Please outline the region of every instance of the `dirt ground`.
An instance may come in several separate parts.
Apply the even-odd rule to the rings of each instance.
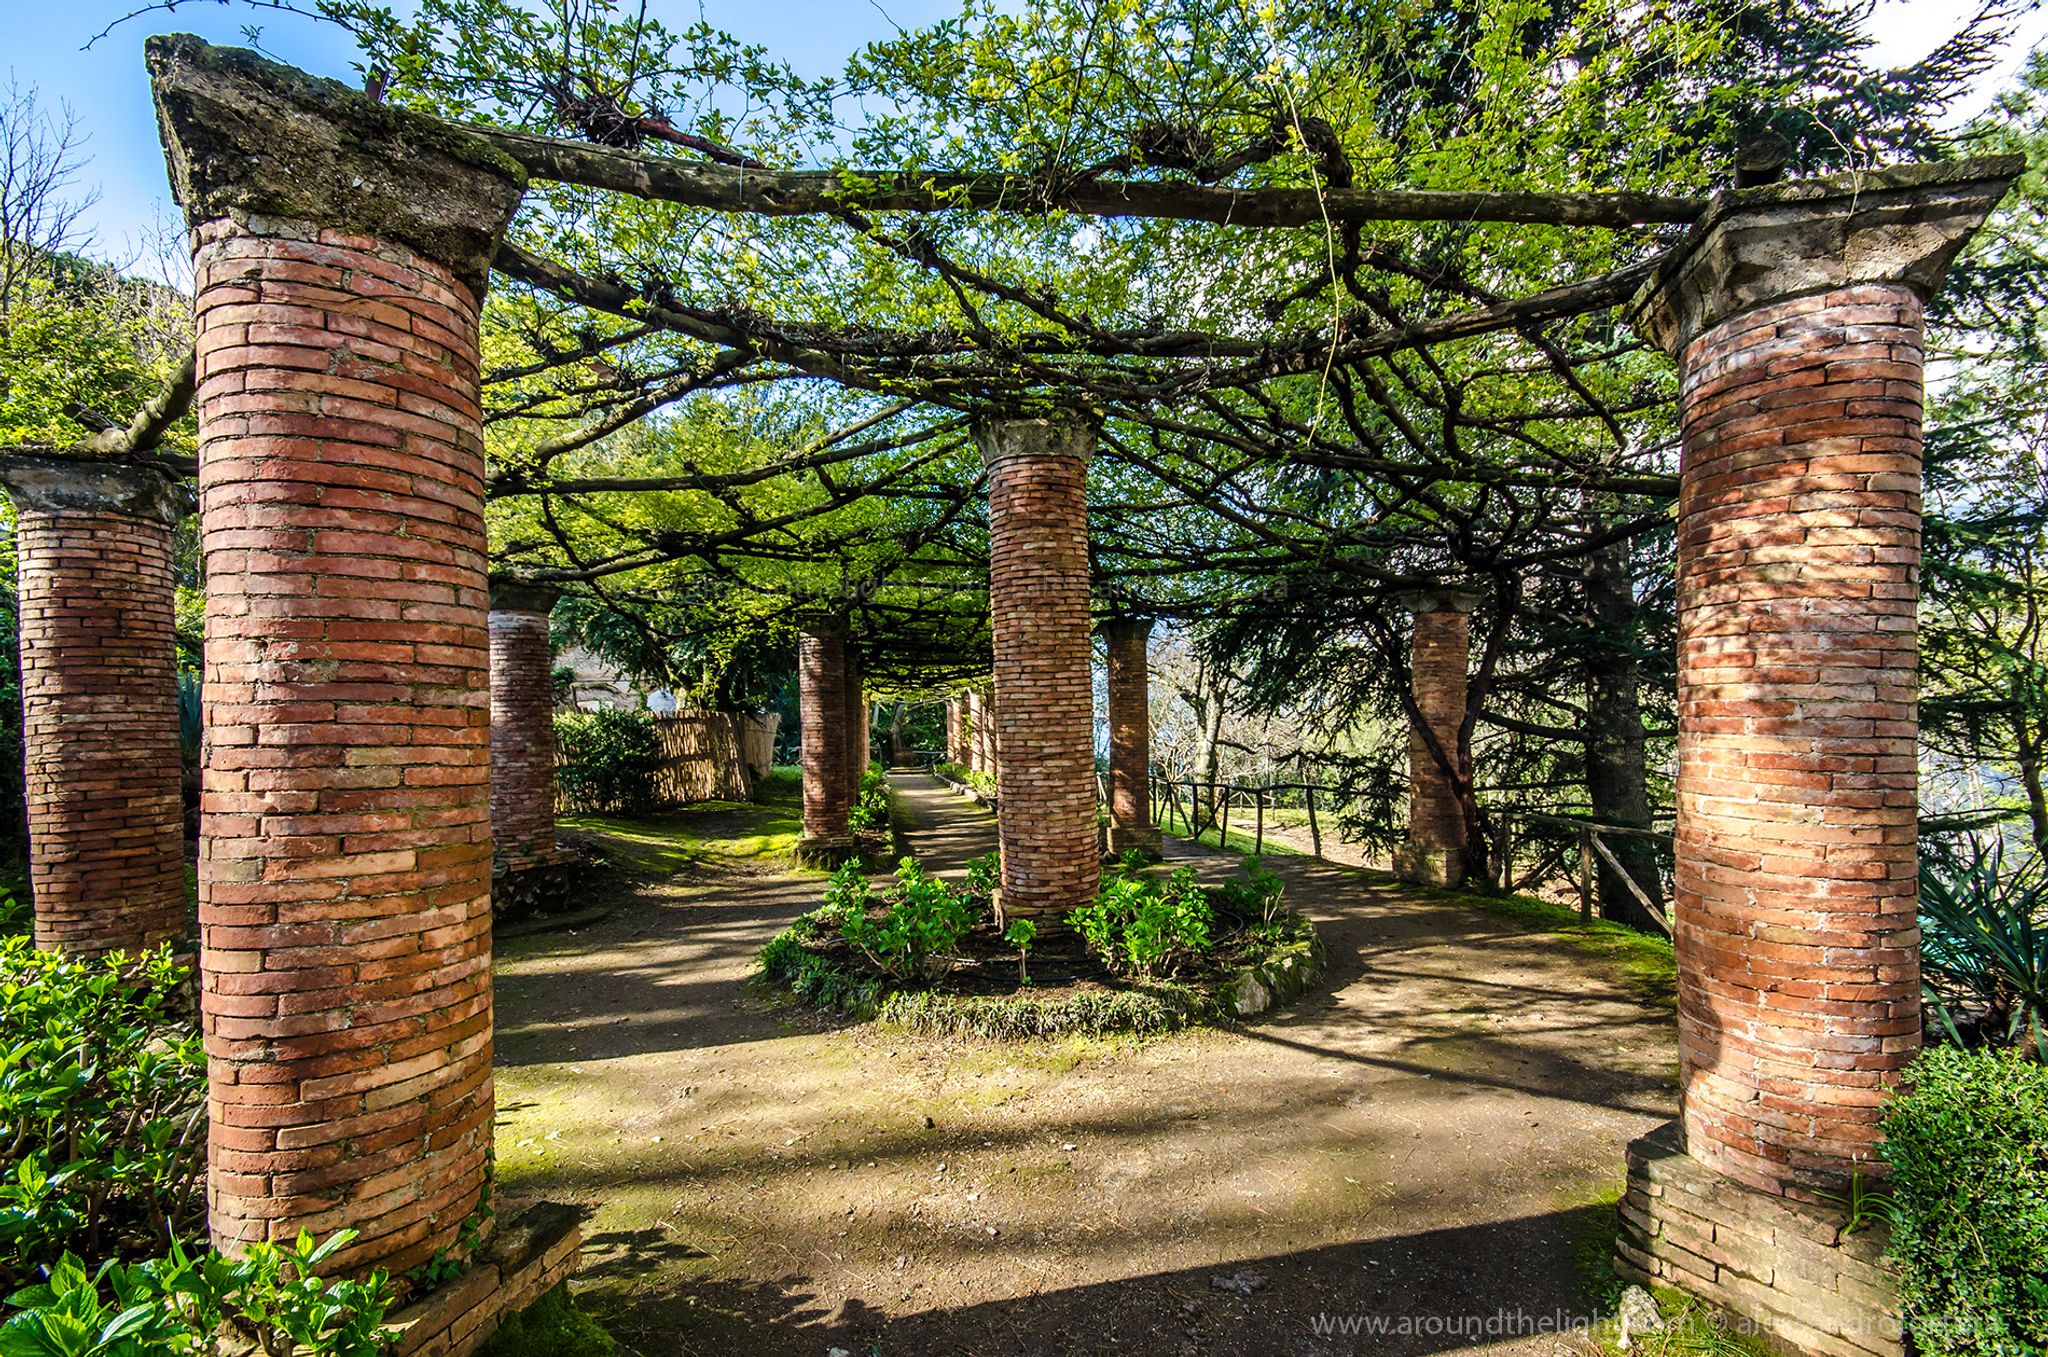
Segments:
[[[633,855],[642,876],[591,890],[617,896],[612,917],[577,933],[524,938],[501,947],[497,967],[500,1194],[574,1201],[590,1208],[580,1288],[585,1306],[646,1357],[680,1354],[1247,1354],[1588,1351],[1584,1336],[1550,1332],[1588,1317],[1600,1291],[1626,1141],[1675,1115],[1675,1034],[1653,967],[1583,945],[1548,924],[1412,894],[1345,868],[1275,856],[1292,905],[1319,920],[1331,957],[1329,990],[1253,1027],[1140,1041],[955,1044],[836,1023],[776,1002],[746,985],[758,946],[818,898],[822,877],[787,872],[764,849],[760,810],[689,812],[648,831]],[[897,777],[899,818],[926,864],[949,869],[994,845],[993,821],[924,776]],[[687,851],[646,851],[666,831],[689,841]],[[1227,872],[1231,861],[1203,852],[1204,872]]]

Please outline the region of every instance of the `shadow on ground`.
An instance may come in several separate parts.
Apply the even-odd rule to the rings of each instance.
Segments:
[[[1331,989],[1243,1031],[1199,1030],[1152,1042],[940,1043],[884,1028],[847,1027],[780,1003],[746,984],[759,944],[818,897],[823,879],[711,853],[664,879],[627,882],[613,917],[581,935],[516,943],[499,956],[499,1179],[509,1197],[544,1194],[591,1208],[581,1285],[588,1305],[642,1354],[1007,1353],[1427,1353],[1460,1347],[1551,1354],[1560,1340],[1530,1331],[1583,1312],[1609,1243],[1626,1142],[1674,1114],[1674,1041],[1668,1007],[1641,979],[1523,921],[1303,859],[1274,859],[1292,904],[1318,920],[1332,951]],[[993,820],[928,778],[896,779],[907,842],[940,871],[955,871],[994,843]],[[1234,860],[1192,849],[1205,875],[1232,871]]]

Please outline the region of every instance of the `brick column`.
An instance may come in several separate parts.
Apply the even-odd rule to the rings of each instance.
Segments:
[[[945,702],[945,762],[964,766],[966,754],[964,700],[957,696]]]
[[[1693,1218],[1690,1193],[1658,1194],[1680,1145],[1643,1141],[1631,1153],[1631,1200],[1638,1204],[1622,1240],[1622,1263],[1750,1314],[1808,1351],[1831,1351],[1870,1293],[1813,1304],[1814,1290],[1857,1275],[1850,1249],[1814,1260],[1795,1247],[1803,1219],[1829,1242],[1840,1212],[1797,1201],[1843,1190],[1851,1172],[1877,1173],[1880,1107],[1921,1040],[1916,844],[1916,618],[1919,561],[1923,298],[2021,166],[2015,160],[1915,167],[1723,195],[1636,302],[1638,328],[1678,358],[1683,449],[1678,523],[1679,713],[1675,911],[1683,1112],[1682,1154],[1723,1185],[1712,1228]],[[1681,1245],[1705,1229],[1731,1245],[1718,1265]]]
[[[971,689],[964,695],[967,748],[966,766],[975,771],[993,774],[995,765],[991,724],[992,714],[986,694],[978,689]]]
[[[846,642],[843,630],[831,624],[806,629],[800,636],[798,650],[800,753],[803,770],[803,835],[797,846],[797,860],[811,865],[832,866],[844,861],[855,851],[848,818],[852,802],[852,783],[849,762],[853,745],[848,735]]]
[[[847,740],[847,769],[856,796],[859,782],[871,762],[871,712],[864,691],[864,669],[861,654],[849,643],[845,649],[844,678],[844,729]]]
[[[172,529],[185,511],[184,498],[162,473],[146,467],[43,457],[13,458],[0,473],[16,511],[21,691],[34,929],[37,947],[82,955],[142,949],[189,937],[179,707],[175,667]]]
[[[1110,743],[1110,800],[1109,851],[1116,856],[1135,850],[1155,858],[1161,853],[1161,832],[1151,822],[1149,773],[1151,744],[1148,647],[1153,624],[1149,617],[1107,620],[1102,627],[1107,658],[1107,701]]]
[[[561,592],[554,587],[501,578],[490,583],[489,646],[491,755],[490,810],[493,844],[493,917],[505,920],[558,910],[568,903],[575,854],[557,845],[555,823],[557,754],[554,723],[553,658],[548,617]]]
[[[1410,715],[1410,815],[1407,841],[1394,853],[1394,872],[1404,880],[1452,888],[1463,883],[1470,866],[1464,808],[1452,779],[1431,747],[1431,741],[1470,774],[1469,744],[1464,738],[1470,654],[1469,613],[1478,601],[1477,594],[1458,589],[1436,589],[1413,592],[1401,600],[1414,616],[1410,659],[1411,687],[1419,722]]]
[[[988,467],[995,695],[994,710],[1002,871],[999,906],[1004,917],[1045,917],[1057,923],[1068,910],[1091,901],[1099,888],[1101,864],[1096,819],[1086,468],[1093,452],[1094,432],[1082,424],[1048,420],[1010,420],[983,425],[975,432]]]
[[[485,1187],[492,1118],[490,949],[489,690],[477,317],[488,266],[522,189],[520,168],[468,134],[252,56],[183,38],[151,38],[147,50],[175,190],[194,228],[202,546],[207,574],[207,727],[200,877],[203,1013],[210,1082],[209,1210],[218,1245],[357,1229],[340,1265],[404,1270],[455,1244]]]

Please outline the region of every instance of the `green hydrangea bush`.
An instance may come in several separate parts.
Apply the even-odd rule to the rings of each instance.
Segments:
[[[769,942],[759,957],[763,977],[811,1006],[859,1020],[875,1019],[932,1035],[995,1038],[1165,1032],[1197,1023],[1252,1016],[1303,993],[1321,975],[1323,952],[1311,922],[1279,909],[1281,880],[1249,857],[1242,876],[1220,887],[1204,887],[1191,867],[1157,880],[1139,855],[1131,855],[1107,875],[1099,897],[1067,918],[1086,948],[1056,952],[1062,978],[1046,987],[1041,961],[1047,940],[1039,925],[1028,919],[994,919],[998,864],[991,855],[968,864],[963,885],[949,886],[906,857],[887,886],[879,890],[856,863],[833,875],[822,904]]]

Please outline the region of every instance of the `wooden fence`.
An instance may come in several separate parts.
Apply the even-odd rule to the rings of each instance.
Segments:
[[[772,768],[775,735],[780,721],[780,714],[737,714],[722,712],[680,712],[653,716],[664,760],[656,776],[656,794],[663,804],[678,805],[710,800],[746,800],[752,796],[756,782]]]

